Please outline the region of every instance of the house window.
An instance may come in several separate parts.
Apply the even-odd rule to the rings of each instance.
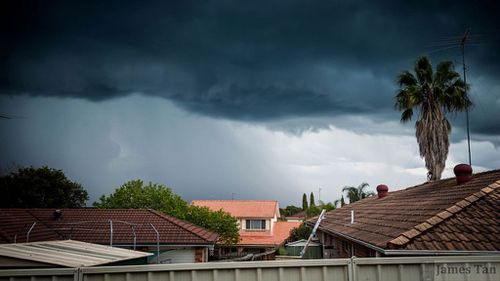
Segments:
[[[266,229],[266,221],[264,220],[246,220],[246,229]]]

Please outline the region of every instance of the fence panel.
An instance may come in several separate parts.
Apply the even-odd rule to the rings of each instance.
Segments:
[[[5,270],[0,270],[0,281],[77,281],[79,277],[77,268],[64,268],[60,269],[39,269]]]
[[[483,257],[471,256],[439,257],[406,257],[384,258],[372,259],[374,258],[359,258],[353,259],[352,266],[354,273],[354,281],[394,281],[398,280],[405,281],[456,281],[460,280],[485,281],[500,281],[500,255]]]
[[[0,281],[398,281],[456,281],[460,280],[483,281],[500,281],[500,255],[480,257],[471,256],[441,257],[406,257],[384,258],[368,258],[305,260],[264,261],[248,262],[203,263],[191,264],[151,265],[90,267],[63,269],[40,269],[0,270]]]
[[[135,266],[81,268],[83,281],[200,281],[293,281],[348,281],[348,267],[351,259],[341,259],[337,260],[306,260],[239,262],[223,263],[185,264],[161,265]]]

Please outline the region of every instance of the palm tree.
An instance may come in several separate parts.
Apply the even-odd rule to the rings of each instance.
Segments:
[[[463,111],[471,107],[472,103],[466,92],[468,85],[461,79],[459,74],[455,72],[453,63],[449,60],[438,63],[435,74],[428,57],[421,57],[416,61],[414,69],[415,75],[407,71],[403,71],[397,78],[397,82],[400,88],[397,92],[395,106],[397,110],[402,111],[401,118],[402,123],[410,121],[416,108],[419,112],[418,118],[415,125],[416,129],[416,136],[419,146],[420,154],[425,160],[429,180],[435,180],[440,179],[445,166],[445,162],[448,154],[449,143],[448,136],[451,131],[451,126],[445,116],[445,113]]]
[[[368,191],[367,193],[365,190],[369,185],[368,183],[364,182],[357,187],[349,186],[344,186],[342,190],[343,193],[347,192],[346,193],[348,200],[349,198],[349,203],[352,203],[363,199],[370,196],[374,195],[374,192]]]

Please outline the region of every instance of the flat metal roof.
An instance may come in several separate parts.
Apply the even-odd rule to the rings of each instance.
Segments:
[[[84,267],[101,265],[106,264],[149,256],[154,254],[131,250],[72,240],[61,240],[59,241],[50,241],[26,243],[4,244],[0,244],[0,256],[43,263],[69,267]]]

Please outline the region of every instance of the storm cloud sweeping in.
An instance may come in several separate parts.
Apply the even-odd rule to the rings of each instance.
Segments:
[[[475,105],[470,114],[473,166],[476,171],[500,168],[500,36],[499,3],[495,1],[268,1],[184,1],[1,1],[0,8],[0,115],[10,118],[0,118],[0,168],[5,170],[14,163],[21,165],[46,165],[63,170],[72,179],[82,183],[89,191],[92,201],[130,179],[138,178],[167,185],[186,199],[228,199],[234,194],[241,199],[278,199],[282,205],[298,203],[303,192],[316,192],[322,187],[322,201],[332,201],[338,198],[342,187],[367,181],[373,187],[384,182],[394,189],[425,182],[425,166],[419,155],[412,122],[403,125],[399,123],[400,114],[393,109],[397,74],[412,67],[417,57],[427,55],[435,65],[442,60],[452,60],[458,72],[462,71],[460,40],[466,29],[470,29],[470,40],[466,46],[467,79],[471,86],[470,95]],[[467,161],[464,114],[450,116],[453,127],[450,151],[444,176],[450,176],[454,164]]]

